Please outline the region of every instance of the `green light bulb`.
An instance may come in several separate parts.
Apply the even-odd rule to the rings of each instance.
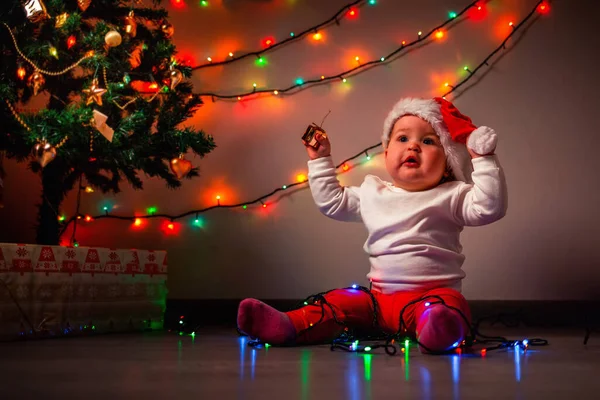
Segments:
[[[448,17],[449,15],[449,18],[453,19],[457,17],[457,13],[455,12],[449,12]]]

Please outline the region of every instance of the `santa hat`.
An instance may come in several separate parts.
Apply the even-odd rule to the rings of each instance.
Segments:
[[[450,102],[442,98],[437,97],[432,99],[406,98],[401,100],[396,104],[388,115],[384,123],[382,141],[385,150],[388,146],[392,129],[397,120],[406,115],[414,115],[424,120],[430,124],[440,139],[446,155],[447,161],[451,168],[454,175],[458,180],[471,183],[472,164],[470,155],[465,145],[466,144],[478,154],[488,154],[495,149],[497,138],[493,130],[487,127],[475,127],[470,118],[464,115]]]

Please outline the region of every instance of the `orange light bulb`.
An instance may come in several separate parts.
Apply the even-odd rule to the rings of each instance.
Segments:
[[[140,218],[136,218],[134,221],[134,225],[136,226],[140,226],[142,224],[142,220]]]
[[[304,182],[308,179],[307,178],[305,174],[298,174],[297,177],[297,181],[300,182]]]

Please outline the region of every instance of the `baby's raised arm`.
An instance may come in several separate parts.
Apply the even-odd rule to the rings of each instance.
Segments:
[[[344,187],[340,185],[336,175],[336,169],[331,156],[331,144],[326,133],[316,133],[315,137],[318,143],[316,148],[304,142],[310,160],[308,163],[308,175],[311,192],[316,205],[323,214],[333,219],[351,222],[358,222],[362,221],[360,210],[360,188],[356,187]]]

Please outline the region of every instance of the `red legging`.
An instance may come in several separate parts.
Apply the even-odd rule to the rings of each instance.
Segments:
[[[470,326],[471,320],[470,310],[465,298],[458,291],[448,288],[438,288],[430,290],[415,292],[402,292],[390,294],[385,294],[375,291],[371,291],[378,305],[377,314],[378,326],[373,327],[374,318],[373,303],[370,295],[359,289],[336,289],[323,296],[331,307],[324,306],[325,313],[322,319],[322,309],[321,304],[310,304],[301,308],[286,313],[290,318],[298,334],[296,344],[312,344],[329,342],[340,335],[345,328],[334,320],[334,312],[338,321],[344,323],[347,327],[363,333],[377,333],[377,329],[382,329],[385,333],[392,334],[398,332],[400,321],[400,312],[410,302],[426,296],[438,296],[448,305],[459,309],[467,317]],[[430,298],[407,306],[403,314],[404,326],[407,335],[415,335],[417,322],[427,307],[426,302],[440,302],[435,298]]]

